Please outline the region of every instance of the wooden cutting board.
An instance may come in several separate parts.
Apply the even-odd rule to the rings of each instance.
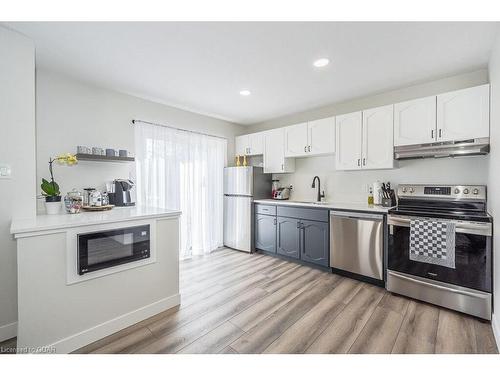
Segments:
[[[110,210],[114,207],[116,206],[112,205],[106,205],[104,206],[82,206],[82,209],[88,211],[105,211]]]

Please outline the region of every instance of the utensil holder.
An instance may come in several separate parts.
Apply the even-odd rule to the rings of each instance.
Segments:
[[[382,206],[385,207],[392,207],[393,205],[393,200],[390,198],[382,198]]]

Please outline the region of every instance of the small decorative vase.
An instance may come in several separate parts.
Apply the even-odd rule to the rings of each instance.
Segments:
[[[246,167],[247,166],[248,166],[246,155],[243,156],[243,161],[242,165]]]
[[[240,161],[240,156],[238,155],[235,157],[236,161],[236,165],[237,167],[241,166]]]
[[[46,214],[51,215],[59,214],[61,210],[62,205],[61,204],[61,196],[48,196],[45,199]]]

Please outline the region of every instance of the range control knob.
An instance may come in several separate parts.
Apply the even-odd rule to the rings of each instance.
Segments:
[[[413,193],[414,192],[414,188],[412,187],[410,187],[409,190],[410,193]]]
[[[474,190],[473,188],[473,193],[474,195],[478,195],[479,193],[479,189],[475,188]]]
[[[454,192],[455,194],[459,194],[460,193],[460,189],[456,188],[455,187]]]
[[[402,192],[405,193],[406,193],[407,189],[406,187],[402,187]]]
[[[469,189],[465,188],[463,191],[464,194],[468,194],[469,193]]]

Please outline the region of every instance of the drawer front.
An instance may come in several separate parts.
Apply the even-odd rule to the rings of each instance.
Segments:
[[[329,210],[325,209],[298,208],[285,206],[283,207],[279,206],[277,209],[277,214],[278,216],[295,218],[307,220],[319,221],[328,222]]]
[[[276,207],[275,205],[255,204],[255,213],[259,214],[270,215],[276,215]]]

